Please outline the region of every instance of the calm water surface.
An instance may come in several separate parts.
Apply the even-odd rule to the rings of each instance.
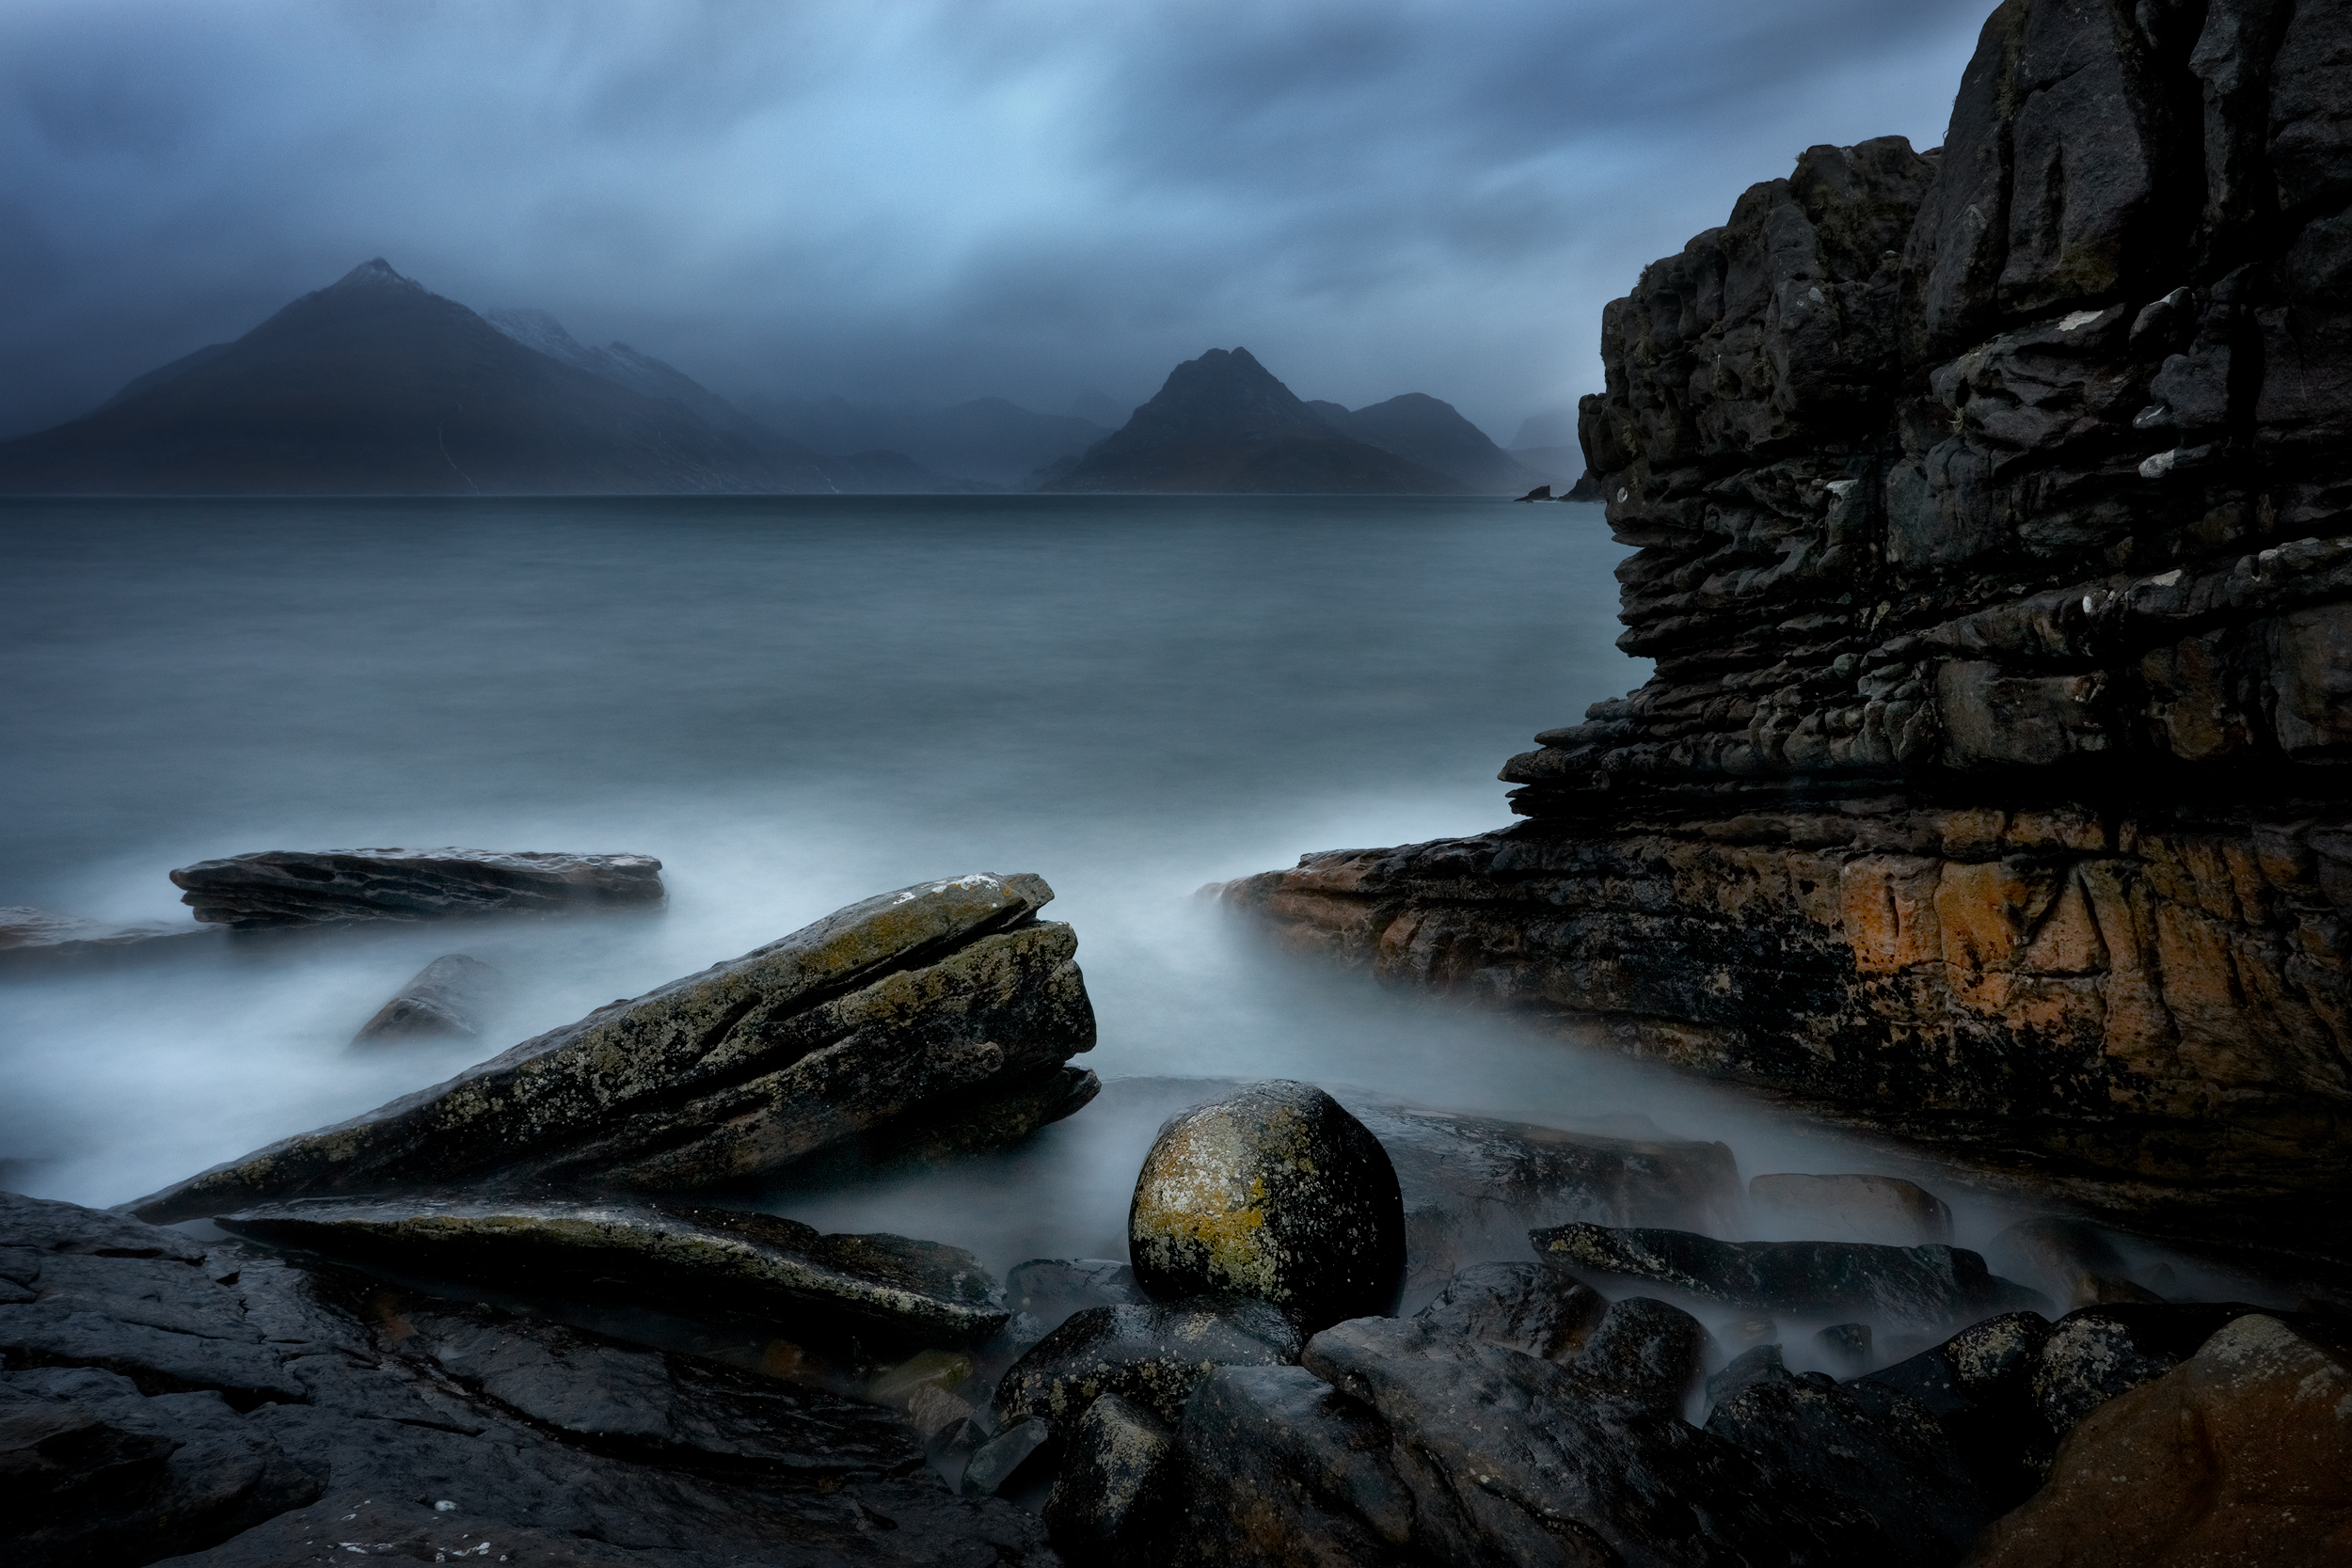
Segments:
[[[672,901],[660,917],[373,930],[125,973],[0,983],[0,1184],[103,1205],[437,1080],[496,1048],[771,940],[867,894],[974,870],[1041,872],[1060,894],[1049,914],[1074,924],[1103,1037],[1089,1063],[1114,1085],[1096,1107],[949,1182],[904,1180],[789,1205],[814,1223],[961,1241],[998,1269],[1029,1255],[1118,1254],[1132,1173],[1176,1090],[1120,1079],[1274,1076],[1544,1122],[1643,1115],[1662,1131],[1730,1141],[1744,1170],[1893,1168],[1731,1096],[1482,1018],[1272,959],[1190,895],[1203,882],[1290,863],[1302,851],[1470,833],[1507,823],[1500,762],[1647,673],[1614,650],[1617,560],[1597,508],[1452,499],[998,498],[1,504],[0,657],[8,744],[0,806],[0,900],[117,918],[185,916],[164,873],[196,860],[263,848],[436,845],[648,852],[663,860]],[[512,978],[488,1044],[347,1052],[349,1035],[426,958],[459,948],[495,962]],[[1998,1206],[1962,1204],[1963,1243],[2007,1218]]]

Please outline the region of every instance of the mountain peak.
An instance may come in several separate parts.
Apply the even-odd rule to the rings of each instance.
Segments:
[[[335,290],[379,287],[393,287],[423,293],[421,284],[400,274],[384,259],[379,257],[369,261],[354,268],[330,287]]]

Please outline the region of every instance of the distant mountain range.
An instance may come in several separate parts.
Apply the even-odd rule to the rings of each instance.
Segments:
[[[1414,393],[1351,413],[1339,404],[1302,402],[1244,348],[1210,352],[1176,366],[1156,396],[1138,408],[1125,426],[1042,476],[1039,488],[1056,492],[1454,494],[1499,492],[1542,482],[1515,463],[1444,402]]]
[[[1076,492],[1516,493],[1562,476],[1515,460],[1442,401],[1414,392],[1359,409],[1301,401],[1240,347],[1183,363],[1133,416],[1091,388],[1060,416],[986,397],[940,409],[861,407],[838,398],[756,397],[740,408],[664,362],[620,343],[586,346],[541,309],[474,310],[431,293],[378,258],[291,304],[234,342],[212,344],[135,378],[85,418],[0,444],[0,494],[411,494],[946,493],[1013,488]]]

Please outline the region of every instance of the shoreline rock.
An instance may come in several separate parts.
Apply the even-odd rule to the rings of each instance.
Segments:
[[[779,941],[527,1041],[445,1082],[335,1126],[287,1139],[124,1206],[151,1221],[206,1217],[288,1199],[530,1180],[645,1191],[675,1191],[769,1172],[917,1110],[942,1109],[982,1089],[1059,1064],[1094,1045],[1094,1022],[1069,927],[1033,918],[1053,893],[1038,877],[979,875],[915,886],[855,904]]]
[[[373,920],[414,921],[488,913],[545,913],[657,905],[664,900],[660,861],[644,855],[450,849],[373,848],[321,851],[264,851],[198,863],[168,873],[199,922],[246,929]]]

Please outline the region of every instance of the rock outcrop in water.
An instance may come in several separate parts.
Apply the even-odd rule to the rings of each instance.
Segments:
[[[1898,138],[1811,150],[1604,312],[1605,392],[1585,401],[1580,433],[1622,542],[1624,649],[1657,661],[1654,677],[1507,764],[1521,826],[1467,840],[1320,855],[1232,886],[1227,899],[1270,917],[1294,943],[1400,980],[1539,1014],[1572,1035],[1779,1091],[2155,1225],[2210,1229],[2342,1256],[2352,1171],[2352,15],[2337,1],[2217,0],[2128,8],[2067,0],[2007,0],[1987,24],[1941,150],[1919,155]]]
[[[954,1110],[1047,1077],[1057,1090],[1036,1104],[1066,1113],[1086,1101],[1060,1089],[1066,1059],[1094,1045],[1094,1023],[1069,927],[1034,918],[1053,894],[1039,877],[977,875],[908,888],[855,904],[775,942],[517,1045],[452,1079],[336,1126],[296,1136],[189,1179],[128,1207],[150,1221],[208,1217],[290,1199],[526,1181],[668,1192],[770,1172],[907,1116]]]
[[[641,855],[452,849],[375,848],[320,851],[264,851],[198,863],[168,874],[199,922],[249,928],[382,920],[413,921],[479,913],[544,913],[658,904],[664,898],[660,860]]]

